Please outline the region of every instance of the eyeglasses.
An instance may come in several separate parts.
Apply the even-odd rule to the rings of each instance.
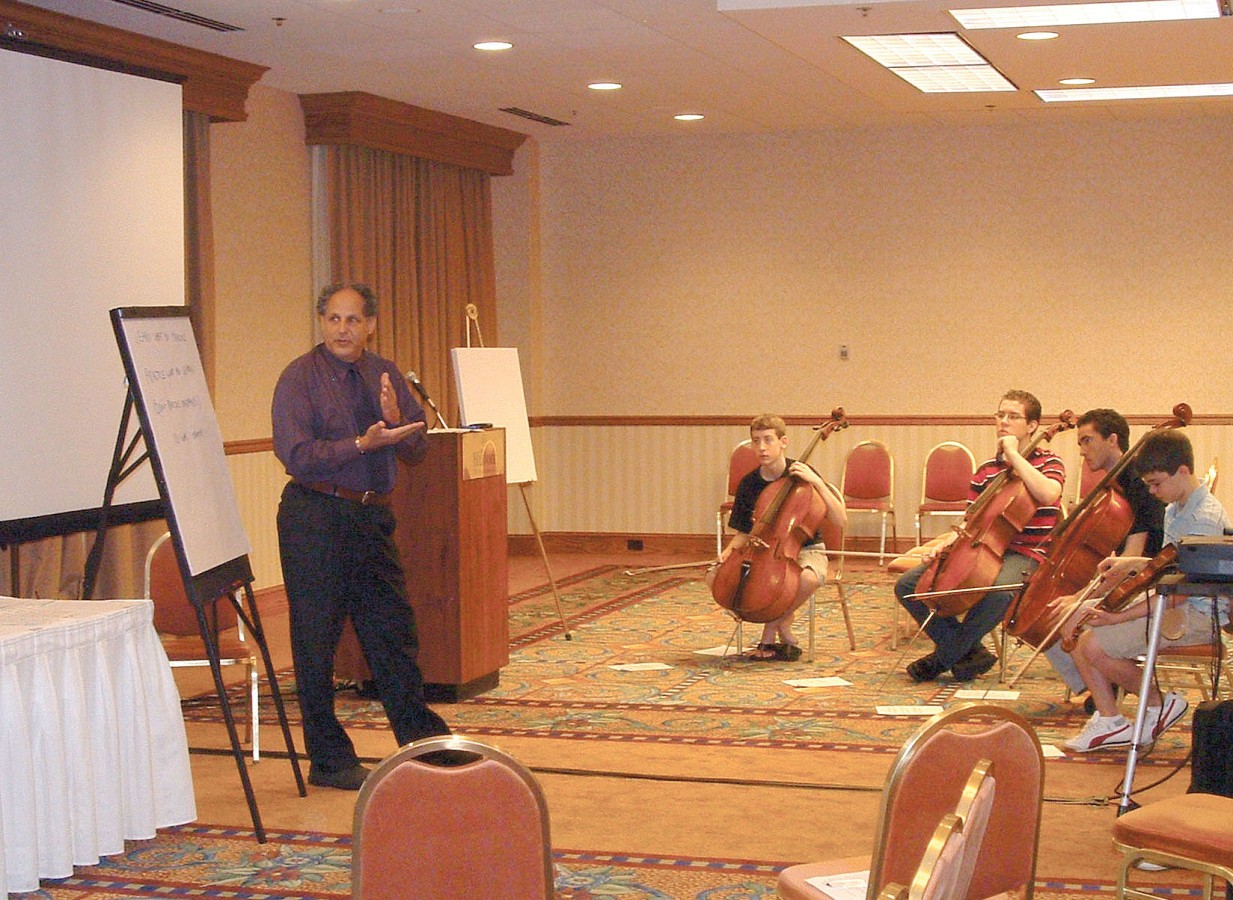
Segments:
[[[999,410],[993,414],[994,421],[1000,421],[1005,420],[1013,422],[1016,421],[1025,420],[1026,416],[1020,413],[1011,411],[1005,411]]]

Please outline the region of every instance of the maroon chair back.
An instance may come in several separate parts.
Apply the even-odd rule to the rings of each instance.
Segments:
[[[878,441],[863,441],[855,446],[849,453],[845,462],[842,483],[842,492],[850,507],[853,501],[874,501],[889,498],[892,492],[893,462],[887,446]]]
[[[421,740],[405,746],[386,759],[369,775],[358,797],[353,821],[352,900],[457,900],[461,898],[553,898],[554,888],[547,806],[538,784],[527,768],[495,748],[456,735]],[[473,760],[459,765],[439,765],[422,757],[442,751],[475,755]]]
[[[965,504],[974,471],[973,457],[965,446],[957,442],[944,442],[931,449],[925,464],[922,498],[922,508],[928,508],[930,502],[953,504]]]
[[[164,534],[155,543],[147,555],[146,568],[146,596],[154,602],[153,623],[156,631],[163,635],[200,636],[200,630],[196,611],[188,597],[169,534]],[[230,603],[225,600],[214,604],[214,613],[207,608],[207,619],[217,626],[215,633],[233,628],[237,625],[237,615]]]

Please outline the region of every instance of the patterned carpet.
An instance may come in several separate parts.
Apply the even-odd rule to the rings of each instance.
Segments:
[[[154,840],[128,842],[125,854],[109,857],[96,867],[79,867],[71,878],[44,881],[40,891],[13,896],[29,900],[118,900],[135,897],[229,898],[233,900],[333,900],[350,896],[350,836],[313,833],[268,832],[269,843],[258,845],[250,831],[193,825],[163,830]],[[775,897],[775,873],[785,864],[742,860],[631,856],[563,849],[555,851],[558,900],[695,898],[699,900],[756,900]],[[1053,883],[1041,881],[1034,895],[1041,900],[1088,900],[1113,894],[1113,885],[1095,882]],[[1162,898],[1192,896],[1191,889],[1163,887],[1159,893]]]
[[[721,651],[733,636],[733,621],[714,604],[694,569],[628,574],[611,565],[589,570],[558,583],[572,638],[567,641],[548,586],[511,597],[511,660],[494,691],[440,709],[457,732],[482,739],[510,736],[564,740],[858,751],[892,755],[923,719],[878,713],[877,706],[952,703],[964,688],[1000,689],[995,670],[979,683],[961,685],[948,680],[915,686],[902,673],[903,663],[928,650],[926,639],[910,650],[891,650],[891,578],[876,572],[848,577],[845,589],[857,636],[858,650],[849,651],[833,586],[824,588],[818,610],[816,659],[786,663],[698,653],[703,650]],[[171,830],[120,858],[47,888],[47,898],[91,898],[163,895],[156,886],[184,886],[186,896],[271,897],[345,897],[348,877],[348,839],[320,834],[272,835],[269,845],[256,845],[247,833],[187,827]],[[774,897],[774,874],[790,861],[645,857],[615,854],[608,852],[558,849],[558,898],[696,898],[710,900]],[[1063,699],[1060,683],[1041,659],[1016,684],[1017,696],[995,698],[1029,718],[1045,744],[1058,743],[1081,728],[1086,715]],[[1112,896],[1113,884],[1102,879],[1050,879],[1056,871],[1040,871],[1036,896],[1046,900]],[[1086,791],[1117,767],[1106,753],[1050,761],[1049,768]],[[1178,725],[1139,764],[1146,780],[1183,761],[1190,744],[1189,726]],[[387,729],[380,704],[341,690],[338,711],[349,729]],[[203,697],[185,704],[186,719],[217,721],[217,698]],[[1157,888],[1161,897],[1194,896],[1192,884],[1169,879]],[[847,684],[799,688],[785,680],[835,676]],[[279,677],[293,722],[298,718],[290,672]],[[803,645],[808,641],[804,616],[795,627]],[[758,626],[745,626],[745,643],[757,640]],[[1018,650],[1009,669],[1015,672],[1027,657]],[[262,720],[274,723],[272,704],[265,703]]]
[[[557,585],[573,639],[567,641],[548,586],[510,597],[511,659],[494,690],[443,709],[455,731],[477,737],[509,735],[599,740],[822,749],[857,749],[894,754],[921,718],[878,714],[877,706],[947,705],[974,689],[1001,690],[996,669],[977,682],[961,684],[948,679],[916,686],[902,674],[903,664],[930,648],[924,636],[911,648],[891,649],[891,578],[875,571],[847,577],[845,590],[857,637],[857,650],[849,651],[833,586],[820,591],[815,661],[770,662],[698,653],[703,650],[722,650],[733,638],[734,621],[713,602],[695,570],[627,574],[613,565],[583,572]],[[1015,685],[1015,699],[994,698],[1032,720],[1043,743],[1058,743],[1081,728],[1086,718],[1081,709],[1063,701],[1062,685],[1041,657]],[[379,704],[343,690],[338,697],[339,716],[349,728],[388,728]],[[1172,765],[1185,756],[1190,740],[1188,729],[1180,724],[1163,737],[1143,766]],[[211,695],[185,705],[186,718],[207,722],[217,719],[216,699]],[[792,686],[787,679],[838,677],[847,684],[818,687]],[[299,720],[290,672],[279,677],[293,722]],[[1028,659],[1026,649],[1011,653],[1008,670],[1013,674]],[[1069,757],[1068,766],[1100,762],[1103,755]],[[807,618],[800,616],[795,628],[802,645],[807,644]],[[757,639],[759,627],[746,625],[742,636],[748,647]],[[275,722],[272,703],[263,703],[263,721]]]

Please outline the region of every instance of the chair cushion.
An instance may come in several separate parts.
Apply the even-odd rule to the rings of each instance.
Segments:
[[[966,511],[968,505],[966,501],[928,501],[921,504],[918,508],[918,512],[962,512]]]
[[[776,886],[777,896],[786,900],[825,900],[829,895],[825,892],[807,883],[807,879],[861,872],[869,870],[871,859],[867,856],[857,856],[823,862],[802,864],[789,867],[779,873]]]
[[[199,661],[207,661],[208,657],[204,642],[200,636],[183,636],[160,634],[160,640],[170,662]],[[238,640],[234,632],[221,634],[219,640],[219,655],[221,660],[248,660],[255,657],[255,646]]]
[[[845,506],[848,511],[863,511],[886,512],[891,511],[891,506],[888,500],[883,499],[877,500],[858,499],[849,497],[845,497]]]
[[[1117,818],[1113,826],[1113,840],[1127,847],[1156,851],[1215,865],[1233,866],[1233,798],[1196,793],[1177,796],[1141,807]]]

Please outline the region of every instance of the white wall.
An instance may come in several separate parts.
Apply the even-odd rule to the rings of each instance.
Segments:
[[[519,177],[538,186],[539,203],[520,182],[496,180],[496,214],[540,223],[542,243],[538,287],[507,260],[498,267],[502,334],[516,336],[537,386],[532,415],[752,414],[765,409],[809,415],[842,403],[852,414],[971,414],[991,410],[1002,390],[1016,385],[1036,392],[1048,411],[1108,404],[1133,414],[1164,415],[1177,400],[1188,400],[1199,414],[1229,411],[1227,336],[1233,332],[1233,265],[1229,251],[1233,182],[1228,119],[1177,119],[1040,126],[875,129],[763,136],[552,141],[518,154]],[[518,240],[498,245],[498,259],[525,252]],[[839,344],[850,346],[850,362],[838,359]]]

